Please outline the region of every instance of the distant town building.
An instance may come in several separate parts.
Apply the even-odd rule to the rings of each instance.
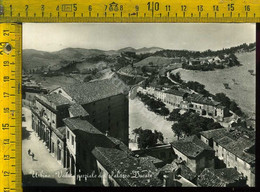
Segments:
[[[206,131],[201,132],[201,140],[205,143],[213,148],[215,152],[215,156],[225,164],[227,168],[234,168],[240,173],[247,179],[247,186],[255,186],[255,132],[242,127],[236,127],[228,130],[223,128],[222,129],[218,129]]]
[[[196,93],[191,94],[190,91],[181,89],[175,90],[177,89],[171,89],[167,88],[164,86],[151,86],[144,89],[141,87],[138,88],[138,91],[143,93],[146,94],[151,95],[160,100],[166,103],[172,104],[175,108],[179,108],[185,110],[191,110],[198,113],[202,116],[206,116],[214,118],[220,120],[218,121],[223,121],[225,116],[227,116],[228,112],[227,108],[221,105],[220,103],[210,99],[200,94],[194,94]]]

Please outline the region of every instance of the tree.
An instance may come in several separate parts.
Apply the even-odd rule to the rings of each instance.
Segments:
[[[141,133],[142,129],[142,127],[138,127],[140,128],[135,128],[132,132],[134,135],[135,133],[135,142],[136,140],[137,135],[139,135]]]
[[[143,149],[155,146],[157,142],[157,138],[156,134],[154,134],[151,130],[145,129],[146,130],[142,130],[139,134],[139,136],[137,140],[138,147],[141,149]]]
[[[169,115],[169,109],[164,106],[163,106],[160,111],[160,113],[162,116],[166,116]]]
[[[179,123],[174,124],[172,125],[172,129],[175,135],[176,137],[177,135],[178,141],[180,137],[183,133],[183,128],[184,130],[183,124]]]
[[[181,116],[179,112],[180,112],[180,109],[173,109],[173,110],[170,114],[167,120],[172,121],[177,121],[180,119],[180,115]]]
[[[202,117],[198,114],[195,112],[193,112],[189,111],[180,116],[177,123],[175,123],[172,127],[172,129],[176,136],[178,137],[181,135],[187,135],[185,136],[193,135],[197,135],[202,131],[210,130],[223,127],[218,123],[216,121],[215,123],[213,119]]]
[[[155,129],[154,134],[156,135],[157,139],[163,143],[164,139],[163,135],[160,131],[156,131]]]
[[[216,93],[214,97],[213,95],[213,98],[215,101],[222,102],[220,103],[228,108],[230,108],[231,101],[230,100],[224,93],[217,93],[217,95]]]

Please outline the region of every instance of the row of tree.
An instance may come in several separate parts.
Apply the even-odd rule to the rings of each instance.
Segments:
[[[157,114],[164,116],[165,116],[169,115],[169,111],[168,108],[166,108],[164,103],[162,101],[158,100],[155,99],[150,96],[146,95],[147,94],[143,94],[139,92],[138,91],[137,95],[141,100],[144,104],[148,106],[148,109],[156,113]]]

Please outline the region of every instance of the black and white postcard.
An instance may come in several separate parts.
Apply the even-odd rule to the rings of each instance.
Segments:
[[[23,27],[22,121],[22,172],[23,186],[73,186],[136,187],[255,187],[255,129],[256,85],[256,24],[142,24],[121,24],[103,23],[97,24],[77,23],[25,23]]]

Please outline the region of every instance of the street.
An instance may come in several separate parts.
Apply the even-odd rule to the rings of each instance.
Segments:
[[[62,166],[49,152],[47,148],[43,142],[39,138],[33,130],[32,125],[31,112],[29,108],[23,107],[22,110],[25,118],[22,123],[22,164],[23,178],[23,182],[27,184],[40,186],[45,185],[49,186],[50,185],[64,185],[73,184],[73,177],[66,175],[66,169],[62,167]],[[34,155],[34,159],[30,156],[28,150],[30,150]]]

